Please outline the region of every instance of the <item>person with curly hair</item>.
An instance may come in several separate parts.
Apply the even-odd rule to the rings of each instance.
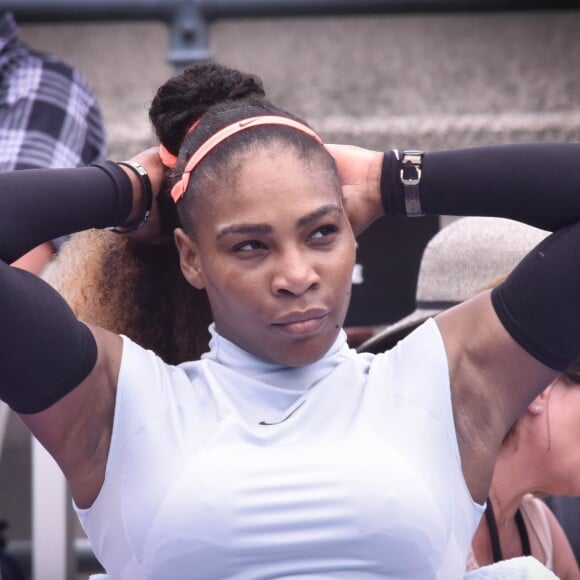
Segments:
[[[562,143],[504,146],[444,152],[392,151],[384,153],[346,146],[326,145],[310,125],[267,101],[259,78],[213,63],[199,63],[161,86],[149,111],[161,146],[119,164],[110,162],[86,168],[9,173],[0,178],[0,312],[4,342],[0,353],[1,395],[57,461],[68,480],[78,514],[93,549],[109,578],[236,579],[281,578],[462,578],[472,536],[481,518],[501,440],[520,413],[558,373],[580,354],[580,328],[570,322],[580,316],[580,280],[575,252],[580,242],[579,145]],[[557,231],[533,250],[503,284],[428,320],[391,351],[377,355],[357,353],[347,346],[343,324],[350,298],[356,235],[381,216],[424,213],[501,215]],[[129,317],[130,337],[111,315],[100,326],[85,318],[81,307],[91,302],[80,295],[76,314],[53,288],[8,264],[32,245],[60,234],[113,226],[126,239],[120,267],[112,248],[92,263],[104,273],[91,279],[87,294],[98,291],[105,302],[92,302],[93,314],[112,308],[123,326]],[[206,296],[211,314],[208,349],[198,358],[195,336],[201,316],[163,276],[123,280],[127,255],[141,264],[140,246],[149,244],[155,263],[177,261],[192,294]],[[176,354],[170,362],[148,348],[184,339],[185,362]],[[149,332],[150,344],[140,343],[138,326]]]
[[[105,160],[106,150],[106,136],[100,107],[90,86],[79,70],[59,57],[43,51],[34,50],[20,39],[20,31],[11,12],[0,11],[0,172],[34,168],[75,167]],[[49,261],[65,240],[60,238],[44,243],[19,259],[16,265],[36,274],[42,273]]]

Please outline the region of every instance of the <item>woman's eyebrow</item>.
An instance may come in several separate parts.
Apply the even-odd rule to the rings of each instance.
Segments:
[[[252,235],[269,234],[273,232],[273,227],[266,223],[257,223],[255,224],[246,223],[228,225],[219,230],[216,236],[218,240],[225,236],[238,234],[245,235]],[[335,204],[327,204],[299,218],[296,223],[298,227],[303,227],[308,225],[328,214],[338,212],[342,212],[342,208]]]
[[[244,235],[251,234],[267,234],[272,232],[273,230],[272,226],[263,223],[251,224],[243,224],[233,224],[220,229],[216,237],[218,240],[227,235],[234,234],[240,234]]]
[[[337,212],[341,213],[343,210],[341,206],[334,204],[327,204],[317,209],[302,217],[297,220],[297,226],[302,227],[306,226],[312,223],[328,214],[332,213]]]

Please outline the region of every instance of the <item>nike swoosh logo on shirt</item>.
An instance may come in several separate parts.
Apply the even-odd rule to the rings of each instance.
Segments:
[[[285,417],[279,421],[275,422],[260,421],[259,424],[260,425],[268,426],[281,424],[291,417],[306,401],[302,401],[298,406]]]

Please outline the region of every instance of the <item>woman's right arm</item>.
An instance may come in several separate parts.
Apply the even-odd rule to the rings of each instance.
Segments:
[[[90,504],[100,489],[112,427],[115,389],[120,361],[122,345],[120,337],[98,328],[90,328],[78,320],[60,295],[40,279],[9,264],[33,247],[46,240],[84,229],[129,223],[142,210],[140,194],[133,196],[133,187],[138,181],[116,164],[108,163],[103,166],[61,170],[31,170],[0,174],[0,312],[2,344],[0,351],[0,397],[14,409],[57,461],[71,483],[74,498],[81,506]]]

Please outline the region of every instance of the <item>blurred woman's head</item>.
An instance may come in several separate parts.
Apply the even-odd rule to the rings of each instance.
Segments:
[[[512,428],[504,442],[504,446],[509,446],[519,452],[525,444],[530,461],[529,469],[535,472],[540,487],[534,491],[544,494],[565,495],[580,495],[580,423],[578,419],[580,412],[580,360],[577,360],[567,369],[560,374],[527,408]]]

